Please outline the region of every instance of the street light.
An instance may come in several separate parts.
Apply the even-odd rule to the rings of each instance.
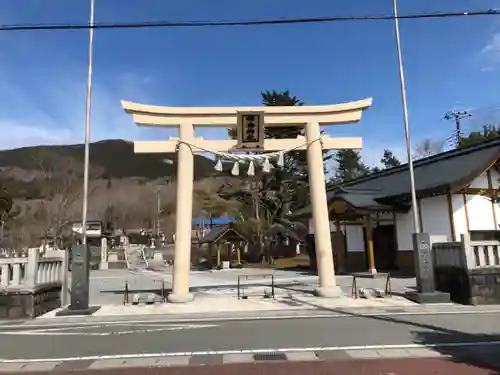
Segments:
[[[395,27],[395,33],[398,59],[400,82],[400,86],[402,103],[404,120],[404,124],[408,165],[410,177],[410,184],[412,207],[414,222],[414,229],[415,233],[420,233],[421,230],[420,225],[418,208],[416,195],[415,182],[411,145],[408,114],[406,94],[404,73],[400,41],[399,25],[397,5],[397,0],[393,0],[394,19]]]
[[[88,59],[88,68],[86,94],[85,133],[84,156],[84,175],[83,190],[82,213],[82,243],[87,244],[87,215],[88,207],[89,173],[89,158],[91,123],[91,107],[92,85],[92,62],[93,58],[94,18],[94,0],[90,0],[89,42]]]

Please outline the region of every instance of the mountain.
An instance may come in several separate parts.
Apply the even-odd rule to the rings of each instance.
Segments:
[[[103,171],[104,178],[116,179],[135,177],[140,177],[150,180],[176,175],[177,161],[177,154],[134,154],[133,142],[121,140],[105,140],[90,144],[90,165],[99,166]],[[83,162],[84,154],[84,144],[76,145],[41,146],[27,147],[0,151],[0,169],[13,168],[24,170],[35,170],[40,169],[35,155],[50,154],[53,161],[65,157],[71,157]],[[194,174],[196,180],[210,176],[213,172],[214,162],[203,156],[195,155]],[[173,160],[173,164],[166,164],[165,159]]]

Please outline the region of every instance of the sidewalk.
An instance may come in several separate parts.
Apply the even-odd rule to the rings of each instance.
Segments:
[[[133,315],[83,316],[75,316],[61,317],[47,316],[32,320],[12,321],[0,321],[0,328],[8,329],[26,327],[39,327],[77,325],[77,326],[97,324],[128,323],[149,323],[156,322],[176,324],[184,324],[198,322],[219,322],[257,320],[299,319],[322,318],[363,317],[376,316],[446,315],[459,314],[485,314],[500,313],[500,306],[493,305],[485,306],[439,305],[414,305],[416,306],[396,307],[339,308],[330,311],[305,309],[301,310],[257,311],[245,311],[210,313],[174,314],[143,314],[140,306],[134,306]]]
[[[200,295],[192,302],[184,304],[158,303],[149,305],[145,304],[135,305],[130,304],[124,305],[103,305],[93,316],[97,317],[114,316],[159,315],[183,315],[187,317],[191,314],[213,314],[242,312],[255,313],[285,311],[292,313],[296,311],[314,311],[333,312],[338,309],[351,308],[390,308],[415,306],[416,304],[402,297],[396,296],[383,298],[355,299],[347,296],[329,299],[315,297],[304,293],[296,293],[289,295],[279,295],[274,298],[267,299],[260,297],[256,297],[238,300],[234,295]],[[38,319],[56,318],[57,309],[39,317]]]
[[[212,374],[216,375],[238,373],[242,375],[259,374],[277,375],[282,374],[292,375],[297,374],[377,375],[381,374],[414,375],[438,374],[443,375],[474,375],[497,374],[496,370],[500,369],[500,362],[497,357],[500,347],[483,347],[457,348],[453,350],[445,350],[415,345],[411,348],[387,349],[355,349],[296,351],[290,350],[261,352],[251,351],[235,353],[198,353],[194,355],[182,355],[182,353],[165,353],[146,357],[139,355],[116,356],[112,358],[98,358],[77,360],[19,361],[4,361],[0,363],[0,372],[30,373],[35,372],[55,372],[60,373],[78,371],[98,371],[109,374],[136,374],[138,369],[145,374]]]
[[[218,295],[223,294],[237,296],[238,277],[241,277],[240,282],[244,288],[258,285],[271,287],[270,275],[274,275],[274,283],[277,288],[286,288],[312,292],[317,285],[318,278],[307,273],[294,271],[249,269],[233,269],[221,271],[190,271],[190,290],[198,295]],[[92,272],[90,278],[90,302],[97,305],[118,304],[122,302],[126,282],[131,293],[139,293],[154,290],[160,291],[163,282],[167,291],[171,288],[172,276],[170,269],[159,271],[140,270],[136,271],[124,270],[100,270]],[[405,279],[393,278],[391,282],[393,293],[401,294],[415,286],[415,279]],[[352,276],[346,275],[339,275],[336,282],[346,295],[350,296],[352,281]],[[376,287],[383,288],[385,280],[374,280],[362,279],[358,281],[358,288],[372,288]]]
[[[0,327],[15,327],[48,325],[55,326],[59,325],[76,324],[80,325],[100,323],[126,323],[157,322],[181,324],[196,322],[210,322],[256,320],[295,319],[322,318],[333,318],[371,316],[440,315],[463,314],[485,314],[500,313],[500,306],[495,305],[483,306],[469,306],[450,304],[432,305],[380,306],[350,307],[338,307],[329,309],[313,308],[285,308],[285,309],[222,311],[215,309],[211,311],[192,311],[188,313],[181,313],[169,310],[171,304],[153,306],[103,306],[100,313],[93,316],[74,316],[58,317],[52,312],[33,320],[18,322],[12,322],[6,321],[0,322]]]
[[[91,278],[91,304],[102,307],[92,316],[56,317],[59,308],[24,324],[56,324],[66,322],[127,321],[158,320],[156,321],[185,322],[194,321],[274,319],[310,317],[337,317],[353,315],[383,315],[465,313],[500,312],[500,306],[464,306],[452,304],[431,305],[427,306],[414,303],[398,295],[381,298],[374,297],[366,299],[362,298],[355,299],[351,297],[350,283],[352,278],[340,276],[337,282],[344,292],[344,296],[330,299],[319,298],[312,295],[317,277],[295,275],[290,279],[290,272],[276,272],[275,298],[263,298],[264,292],[270,293],[270,285],[263,285],[258,276],[262,271],[253,270],[255,278],[243,286],[244,292],[249,299],[237,299],[237,289],[231,287],[236,275],[242,274],[240,269],[233,272],[191,272],[196,286],[192,288],[196,296],[194,301],[186,304],[157,303],[149,305],[142,301],[139,305],[123,304],[123,288],[126,280],[130,288],[129,301],[133,300],[133,295],[137,293],[144,297],[153,286],[158,287],[157,277],[169,278],[170,275],[147,272],[137,274],[122,270],[115,272],[109,271],[95,272]],[[393,291],[403,293],[415,281],[411,279],[396,280]],[[361,287],[370,287],[369,280],[360,280]],[[213,286],[207,289],[206,285],[210,280]],[[0,325],[9,325],[9,322],[0,322]]]

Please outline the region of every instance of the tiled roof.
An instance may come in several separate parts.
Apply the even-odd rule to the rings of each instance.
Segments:
[[[211,243],[215,242],[227,233],[229,232],[233,232],[236,236],[240,237],[243,241],[247,240],[237,231],[229,224],[230,225],[225,225],[217,226],[213,227],[205,236],[200,239],[199,243]]]
[[[485,170],[500,157],[500,137],[467,147],[438,154],[427,158],[413,161],[416,192],[421,193],[440,190],[444,192],[451,188],[460,187],[468,183]],[[343,199],[354,207],[359,208],[371,208],[375,210],[377,206],[390,205],[394,202],[395,198],[407,198],[410,194],[410,178],[408,164],[403,165],[378,172],[345,183],[327,192],[327,198],[329,202],[335,199]],[[310,207],[306,207],[296,212],[292,216],[303,216],[311,214]]]

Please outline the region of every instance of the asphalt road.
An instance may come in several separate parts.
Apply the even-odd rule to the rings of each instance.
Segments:
[[[500,313],[475,315],[471,314],[358,317],[293,319],[256,321],[198,322],[189,324],[149,323],[136,324],[122,323],[91,324],[83,326],[9,328],[8,326],[0,328],[0,359],[80,358],[90,356],[100,356],[126,354],[139,354],[237,350],[254,349],[346,347],[369,345],[401,345],[419,343],[429,344],[459,342],[500,342]]]

